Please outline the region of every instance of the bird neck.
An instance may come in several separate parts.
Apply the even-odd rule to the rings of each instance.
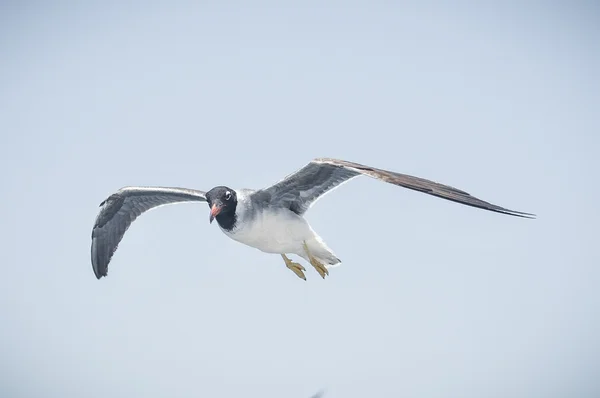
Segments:
[[[237,219],[235,212],[229,212],[225,213],[222,213],[216,216],[216,219],[220,227],[224,229],[224,230],[231,231],[234,227],[236,223]]]

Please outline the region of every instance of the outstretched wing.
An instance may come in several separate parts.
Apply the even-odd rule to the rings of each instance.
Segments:
[[[314,202],[328,192],[357,176],[364,175],[396,185],[467,205],[495,212],[521,217],[532,218],[533,214],[510,210],[487,202],[472,196],[468,193],[450,186],[445,185],[421,178],[380,169],[356,163],[337,159],[325,158],[318,158],[303,167],[272,186],[257,192],[257,197],[267,201],[272,205],[288,208],[300,215],[306,212]]]
[[[104,200],[100,205],[101,209],[96,219],[92,232],[91,259],[94,272],[98,279],[107,275],[108,265],[122,238],[133,221],[143,213],[151,209],[164,205],[185,202],[199,202],[206,201],[205,192],[191,189],[162,187],[124,187]]]

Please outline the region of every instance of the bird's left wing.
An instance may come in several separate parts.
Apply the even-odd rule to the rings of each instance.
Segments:
[[[466,192],[453,187],[418,177],[385,170],[343,160],[326,158],[317,158],[272,186],[256,192],[256,198],[266,201],[275,206],[286,207],[300,215],[306,212],[314,202],[329,191],[350,180],[360,175],[365,175],[379,180],[455,202],[491,211],[521,217],[530,217],[534,214],[510,210],[479,199]]]
[[[100,205],[101,209],[96,219],[92,232],[91,259],[94,272],[98,279],[107,275],[108,265],[122,238],[133,221],[143,213],[154,208],[165,205],[184,202],[199,202],[206,201],[205,192],[191,189],[166,187],[124,187],[104,200]]]
[[[289,175],[270,187],[256,191],[253,196],[259,200],[267,202],[272,205],[287,208],[300,215],[304,214],[314,202],[324,194],[355,177],[361,174],[352,168],[342,167],[315,159],[300,169]]]

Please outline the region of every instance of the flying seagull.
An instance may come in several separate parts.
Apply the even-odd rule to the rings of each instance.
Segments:
[[[300,278],[306,280],[304,267],[288,258],[288,254],[295,254],[310,263],[323,278],[330,273],[327,269],[338,265],[342,262],[314,231],[304,217],[308,209],[321,197],[328,192],[358,176],[364,175],[389,183],[481,209],[519,217],[534,218],[534,214],[510,210],[479,199],[459,189],[414,176],[393,172],[339,159],[318,158],[271,186],[260,190],[244,189],[235,189],[225,186],[217,186],[206,192],[187,188],[163,187],[127,186],[117,191],[102,202],[92,231],[91,260],[94,272],[98,279],[107,275],[108,265],[125,233],[133,221],[143,213],[159,206],[184,202],[207,202],[210,209],[209,222],[216,220],[221,231],[229,238],[267,253],[280,254],[286,266]]]

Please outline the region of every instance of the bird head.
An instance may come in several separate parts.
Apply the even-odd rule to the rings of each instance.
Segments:
[[[225,216],[225,215],[234,216],[237,203],[237,196],[235,190],[225,186],[218,186],[207,192],[205,196],[210,210],[209,222],[212,223],[215,218],[220,215]]]

